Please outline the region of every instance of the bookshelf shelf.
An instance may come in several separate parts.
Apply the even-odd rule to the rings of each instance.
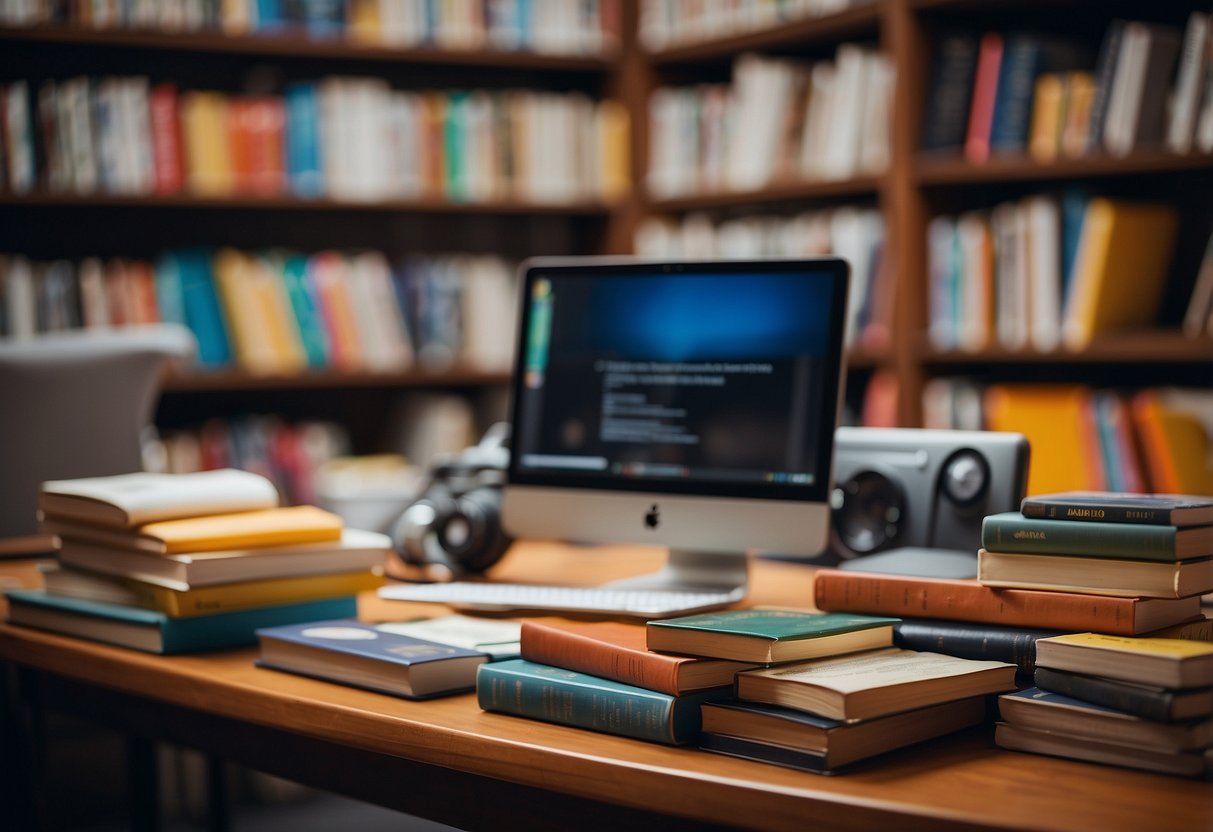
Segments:
[[[994,158],[982,165],[955,158],[937,159],[921,157],[916,162],[915,177],[923,187],[952,186],[981,186],[992,183],[1039,182],[1074,179],[1100,179],[1110,177],[1122,178],[1163,174],[1184,174],[1200,172],[1213,172],[1213,154],[1175,154],[1160,152],[1139,152],[1124,158],[1111,157],[1102,155],[1044,163],[1025,157]]]
[[[865,176],[835,181],[817,181],[795,182],[773,185],[757,190],[743,192],[727,191],[694,194],[685,196],[649,199],[648,206],[651,210],[674,213],[697,210],[747,205],[758,205],[783,202],[806,202],[815,200],[847,198],[862,199],[875,197],[881,188],[884,180],[882,176]]]
[[[174,372],[166,376],[163,387],[167,393],[199,393],[283,390],[337,390],[351,388],[427,388],[484,387],[509,383],[509,374],[457,367],[449,370],[431,371],[413,369],[398,371],[347,370],[327,369],[294,374],[265,375],[238,370],[207,372]]]
[[[561,72],[608,73],[615,63],[613,54],[586,56],[517,51],[422,48],[403,48],[353,41],[342,38],[310,38],[299,35],[237,35],[193,32],[171,33],[142,30],[93,30],[70,26],[37,26],[28,28],[0,28],[0,44],[24,42],[36,44],[99,47],[116,49],[226,54],[253,57],[402,64],[433,64],[445,66],[486,67]]]
[[[1154,363],[1207,365],[1213,377],[1213,337],[1189,338],[1176,331],[1150,331],[1146,332],[1131,332],[1100,338],[1084,349],[1076,351],[1061,349],[1045,352],[1029,349],[1009,349],[993,347],[978,351],[938,350],[926,344],[920,345],[919,357],[924,364],[941,366],[1017,364],[1089,365],[1094,364],[1147,364]]]

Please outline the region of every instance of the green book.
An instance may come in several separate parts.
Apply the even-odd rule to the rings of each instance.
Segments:
[[[282,264],[281,276],[298,326],[308,365],[312,367],[325,367],[329,362],[329,348],[325,326],[307,274],[307,258],[300,255],[292,255],[285,258]]]
[[[900,619],[862,615],[772,609],[753,609],[701,614],[647,622],[647,647],[655,651],[769,664],[801,660],[891,646],[893,625]]]
[[[731,687],[713,688],[677,697],[577,672],[518,659],[479,665],[475,687],[481,709],[670,745],[683,745],[698,741],[701,722],[700,707],[703,702],[724,700],[731,696]]]
[[[1213,526],[1181,527],[1127,523],[1099,523],[1026,517],[1017,511],[985,516],[982,526],[982,547],[991,552],[1051,554],[1159,561],[1176,561],[1213,555]]]

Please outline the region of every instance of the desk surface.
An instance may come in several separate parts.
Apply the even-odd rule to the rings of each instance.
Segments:
[[[312,740],[374,759],[407,761],[414,771],[471,775],[549,792],[702,822],[770,829],[856,829],[917,819],[932,828],[1129,829],[1213,829],[1213,788],[1207,783],[1000,750],[993,745],[990,726],[877,758],[843,776],[825,777],[684,748],[673,748],[481,711],[471,693],[418,703],[253,667],[254,649],[165,658],[14,626],[0,625],[0,657],[66,683],[77,701],[95,696],[111,710],[119,700],[148,708],[147,731],[155,733],[154,707],[222,719],[226,725],[271,728],[281,736]],[[593,550],[573,553],[561,547],[532,544],[517,548],[494,571],[503,580],[542,580],[543,575],[578,575],[585,584],[648,570],[660,564],[660,554],[650,550]],[[751,604],[810,606],[811,569],[761,560],[753,567]],[[432,606],[369,599],[361,606],[364,619],[401,619],[434,613]],[[602,826],[602,819],[587,811],[586,827]],[[286,746],[271,753],[288,756],[294,749]],[[491,820],[498,806],[481,806]]]

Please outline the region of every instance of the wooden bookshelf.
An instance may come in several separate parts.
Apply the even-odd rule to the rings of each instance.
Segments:
[[[862,176],[835,181],[795,181],[776,184],[752,191],[719,191],[672,197],[648,197],[647,206],[655,211],[682,212],[737,206],[758,206],[776,203],[807,203],[820,200],[855,199],[874,199],[882,188],[883,176]]]
[[[472,368],[454,367],[449,369],[431,370],[415,369],[392,371],[323,369],[294,374],[257,374],[240,370],[171,372],[163,380],[163,390],[175,393],[198,393],[296,390],[337,391],[350,388],[443,389],[503,385],[509,382],[509,373],[480,371]]]
[[[1124,332],[1114,337],[1101,337],[1085,348],[1077,350],[1062,348],[1049,351],[992,347],[977,351],[939,350],[922,343],[918,351],[919,360],[925,364],[941,367],[1032,363],[1044,365],[1151,364],[1169,364],[1192,365],[1195,370],[1204,365],[1208,375],[1208,381],[1213,382],[1213,337],[1190,338],[1173,331]]]
[[[975,164],[963,159],[921,157],[917,160],[914,175],[918,183],[925,187],[958,186],[982,186],[992,183],[1024,182],[1029,183],[1065,180],[1092,180],[1163,175],[1209,175],[1213,170],[1213,154],[1196,153],[1182,154],[1140,151],[1123,158],[1098,155],[1045,162],[1038,161],[1025,156],[995,157],[986,163]]]

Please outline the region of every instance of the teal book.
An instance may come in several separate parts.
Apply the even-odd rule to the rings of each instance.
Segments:
[[[299,328],[308,366],[313,367],[323,367],[329,365],[329,348],[327,334],[321,312],[307,275],[307,257],[300,255],[289,255],[283,260],[281,272],[286,291]]]
[[[731,695],[731,687],[713,688],[677,697],[573,671],[518,659],[484,664],[478,667],[476,681],[477,699],[481,709],[670,745],[683,745],[697,742],[700,732],[702,702],[728,699]]]
[[[176,255],[180,270],[181,288],[187,323],[198,341],[198,362],[201,366],[211,368],[227,366],[231,363],[233,355],[226,324],[216,288],[210,260],[210,253],[205,250],[178,251]]]
[[[40,590],[14,590],[7,593],[9,605],[8,622],[156,653],[170,654],[239,647],[256,643],[256,629],[328,619],[356,616],[356,596],[350,596],[255,608],[188,618],[171,618],[161,612],[109,603],[52,595]]]
[[[841,654],[892,646],[894,626],[900,619],[863,615],[832,613],[814,613],[796,610],[754,609],[707,613],[647,622],[647,647],[653,651],[772,664]]]
[[[1169,525],[1149,525],[1133,523],[1099,523],[1086,521],[1028,517],[1019,512],[1006,512],[985,517],[982,526],[982,547],[991,552],[1065,555],[1168,562],[1213,555],[1213,525],[1185,528]]]

